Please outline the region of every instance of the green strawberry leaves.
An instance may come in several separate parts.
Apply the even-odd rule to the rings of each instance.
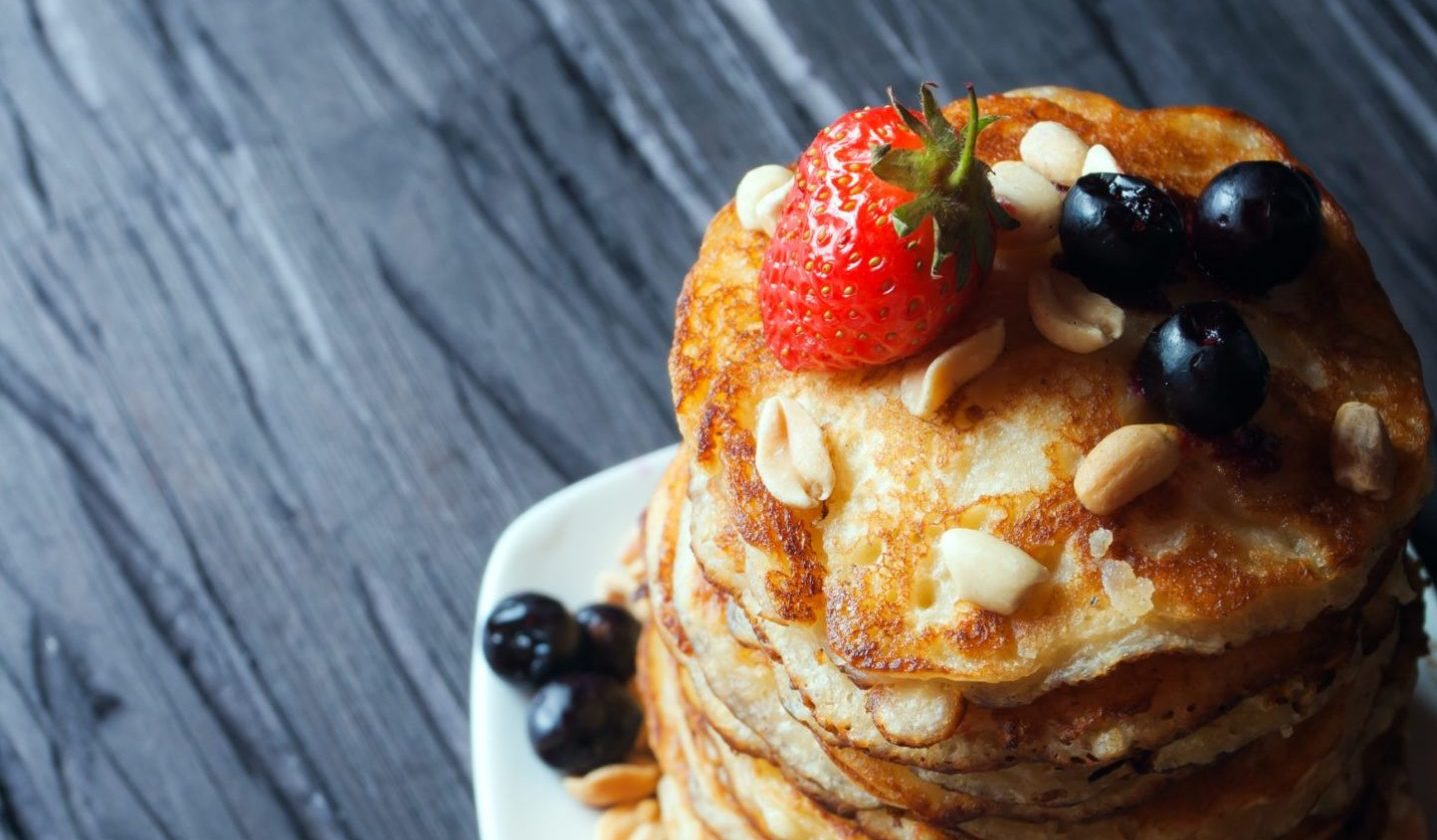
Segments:
[[[969,119],[960,134],[944,116],[933,93],[934,83],[924,83],[920,88],[922,117],[898,102],[890,88],[889,101],[904,126],[920,138],[922,145],[916,149],[896,149],[885,143],[872,150],[871,169],[876,177],[915,195],[914,199],[893,210],[890,219],[900,237],[907,237],[931,216],[934,226],[934,250],[929,273],[937,278],[942,261],[952,254],[958,260],[957,284],[961,290],[971,275],[986,276],[991,269],[995,248],[995,230],[1016,228],[1017,224],[997,203],[987,179],[988,167],[975,156],[977,135],[1000,118],[996,116],[980,117],[975,90],[968,85]]]

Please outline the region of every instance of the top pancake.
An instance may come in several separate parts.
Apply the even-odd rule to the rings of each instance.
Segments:
[[[1130,385],[1132,363],[1145,336],[1164,313],[1129,310],[1124,338],[1096,353],[1078,356],[1049,344],[1032,327],[1025,300],[1026,268],[1046,262],[1047,253],[1004,252],[973,310],[947,335],[913,360],[880,368],[834,373],[792,373],[781,368],[764,344],[755,284],[768,237],[741,228],[730,205],[715,216],[680,298],[670,367],[681,433],[746,541],[765,561],[749,564],[747,585],[772,621],[823,624],[827,645],[849,668],[893,677],[939,676],[970,685],[997,702],[1014,702],[1057,684],[1095,677],[1123,660],[1162,650],[1214,651],[1257,635],[1296,629],[1325,609],[1353,601],[1382,551],[1401,536],[1429,488],[1429,414],[1415,352],[1376,280],[1346,216],[1323,192],[1324,245],[1302,276],[1263,297],[1235,297],[1184,265],[1178,282],[1164,289],[1172,302],[1222,298],[1236,305],[1273,364],[1268,398],[1241,444],[1186,437],[1181,467],[1168,482],[1110,516],[1097,516],[1079,505],[1072,489],[1073,472],[1084,453],[1120,424],[1158,420]],[[1219,170],[1242,159],[1296,162],[1274,134],[1246,116],[1212,107],[1127,110],[1103,96],[1044,87],[981,100],[982,112],[1005,117],[979,136],[979,156],[989,163],[1016,158],[1019,139],[1036,120],[1055,120],[1111,150],[1125,171],[1152,179],[1187,204]],[[821,426],[838,475],[835,489],[821,515],[791,511],[767,493],[753,469],[753,430],[757,404],[780,393],[798,400]],[[1016,613],[1005,617],[947,597],[931,551],[939,534],[952,527],[978,527],[1026,550],[1053,573]],[[1366,401],[1382,413],[1398,456],[1394,498],[1381,504],[1342,489],[1333,481],[1327,444],[1335,409],[1348,400]],[[1007,347],[997,363],[927,420],[912,416],[899,399],[900,376],[996,316],[1007,323]],[[1132,593],[1134,577],[1152,582],[1151,607]],[[958,125],[964,109],[950,105],[945,112]]]

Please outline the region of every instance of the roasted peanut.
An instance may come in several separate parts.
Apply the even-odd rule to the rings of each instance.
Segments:
[[[1074,481],[1074,489],[1081,504],[1094,514],[1106,515],[1114,512],[1167,479],[1176,469],[1180,460],[1179,432],[1176,427],[1164,424],[1135,424],[1122,427],[1109,434],[1090,451],[1079,466]]]

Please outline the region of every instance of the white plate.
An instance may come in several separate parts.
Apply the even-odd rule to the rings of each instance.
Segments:
[[[500,598],[524,589],[550,593],[574,608],[593,600],[595,576],[602,570],[616,567],[617,554],[675,450],[670,446],[612,468],[562,490],[520,515],[499,538],[489,561],[479,595],[477,616],[480,624]],[[566,797],[557,776],[535,757],[528,744],[524,719],[525,699],[521,693],[491,675],[483,658],[476,627],[471,666],[471,751],[480,834],[484,840],[582,840],[591,836],[596,814]],[[1416,700],[1411,713],[1410,761],[1416,794],[1433,818],[1437,797],[1437,669],[1429,656],[1422,661]],[[1437,639],[1437,601],[1430,586],[1426,592],[1428,634]]]

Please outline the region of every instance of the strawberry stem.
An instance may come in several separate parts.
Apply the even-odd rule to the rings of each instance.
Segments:
[[[933,278],[940,276],[940,267],[949,255],[957,255],[956,279],[960,289],[971,276],[983,277],[990,271],[996,246],[995,230],[1013,228],[1018,224],[1005,213],[994,198],[987,176],[988,167],[976,157],[977,135],[999,117],[981,117],[973,85],[967,85],[969,116],[961,140],[942,112],[933,93],[933,82],[920,86],[922,117],[900,104],[889,89],[890,102],[900,123],[920,139],[920,148],[894,148],[892,144],[879,145],[872,150],[871,171],[879,179],[914,195],[913,199],[891,211],[890,220],[899,236],[906,238],[932,219],[934,248],[929,270]]]
[[[955,189],[960,187],[968,176],[975,156],[977,135],[984,126],[980,125],[979,111],[975,89],[970,82],[967,86],[969,105],[969,119],[964,131],[964,140],[962,152],[957,167],[948,180],[948,186]]]

